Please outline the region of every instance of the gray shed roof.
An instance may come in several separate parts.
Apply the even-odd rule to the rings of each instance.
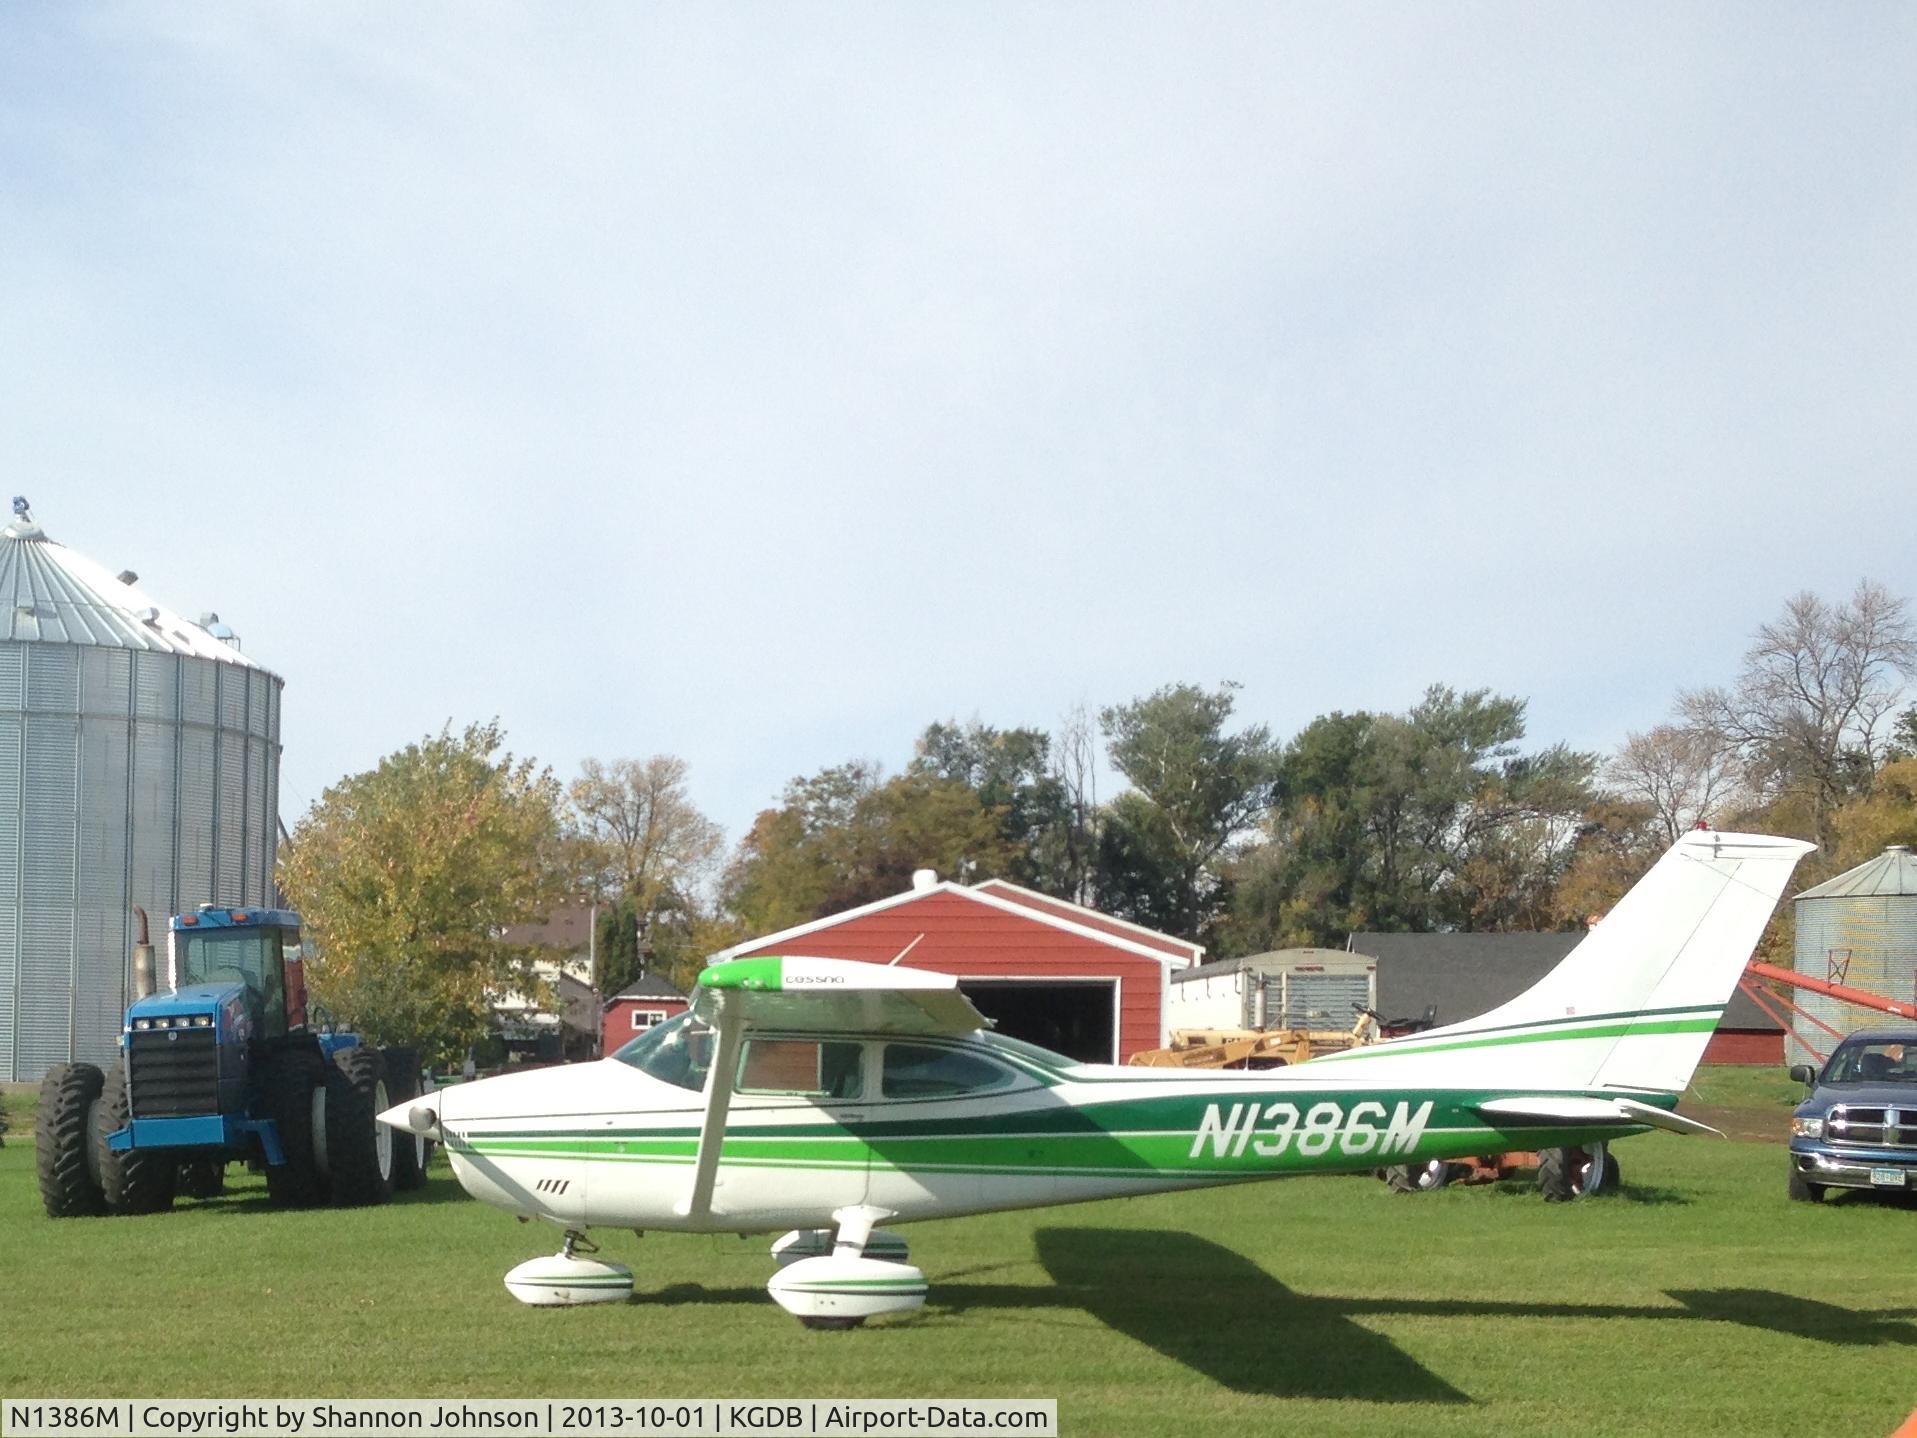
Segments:
[[[1427,1007],[1436,1007],[1438,1023],[1448,1024],[1476,1017],[1521,994],[1565,957],[1584,936],[1579,932],[1558,933],[1359,933],[1351,935],[1350,949],[1377,958],[1378,1008],[1389,1019],[1421,1017]],[[1781,1032],[1780,1027],[1739,989],[1733,993],[1721,1025],[1731,1029]]]
[[[1917,894],[1917,858],[1907,845],[1890,845],[1881,855],[1795,896],[1799,901],[1811,898],[1901,896]]]
[[[28,514],[18,514],[0,533],[0,640],[33,641],[179,653],[253,667],[260,666],[206,628],[157,603],[134,583],[125,582],[93,561],[47,537]]]
[[[687,996],[662,977],[652,973],[642,973],[638,978],[614,995],[608,1002],[627,999],[671,999],[684,1000]]]

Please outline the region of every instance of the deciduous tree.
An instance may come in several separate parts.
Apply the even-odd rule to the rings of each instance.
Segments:
[[[1740,756],[1748,782],[1768,801],[1798,797],[1807,808],[1819,843],[1831,840],[1831,816],[1846,799],[1866,790],[1883,753],[1906,682],[1917,669],[1917,640],[1906,602],[1879,584],[1863,580],[1848,601],[1833,605],[1808,591],[1793,597],[1778,620],[1762,625],[1746,653],[1740,675],[1730,687],[1692,690],[1680,694],[1679,707],[1689,725]]]
[[[674,963],[684,966],[677,939],[688,933],[699,906],[699,891],[717,865],[722,850],[723,834],[692,802],[687,787],[687,764],[676,756],[657,755],[645,760],[585,761],[569,790],[575,831],[595,897],[601,902],[595,983],[605,995],[616,992],[634,979],[647,956],[675,950]]]
[[[1000,812],[984,804],[971,786],[924,770],[884,779],[875,765],[854,762],[790,783],[779,808],[761,813],[728,868],[723,890],[727,909],[750,933],[769,933],[905,890],[917,868],[931,868],[951,878],[987,877],[1010,872],[1018,853],[1004,837]]]
[[[1525,702],[1482,690],[1465,693],[1436,685],[1404,716],[1338,712],[1313,721],[1285,748],[1266,830],[1268,848],[1247,854],[1239,869],[1231,929],[1234,947],[1340,942],[1354,929],[1427,930],[1449,927],[1536,927],[1549,911],[1549,891],[1567,860],[1577,820],[1591,801],[1595,758],[1558,745],[1523,753]]]
[[[426,737],[330,787],[295,828],[279,866],[279,882],[317,942],[319,953],[307,974],[316,1000],[376,1042],[414,1044],[436,1062],[453,1062],[491,1030],[491,1002],[509,989],[528,990],[533,951],[500,938],[507,926],[541,920],[564,891],[559,786],[548,772],[503,750],[503,735],[496,722]]]
[[[1129,780],[1139,799],[1155,813],[1158,835],[1151,841],[1171,863],[1169,931],[1193,939],[1215,918],[1222,904],[1224,881],[1220,860],[1269,805],[1279,754],[1265,725],[1229,732],[1237,685],[1227,682],[1211,692],[1191,684],[1168,685],[1141,699],[1101,710],[1100,720],[1112,765]],[[1136,908],[1145,898],[1113,887],[1120,871],[1101,861],[1100,903]],[[1132,838],[1145,833],[1142,816],[1113,807],[1107,819],[1128,825],[1127,847],[1137,848]]]

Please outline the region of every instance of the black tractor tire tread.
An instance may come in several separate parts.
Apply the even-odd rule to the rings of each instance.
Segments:
[[[1436,1172],[1435,1179],[1426,1177],[1431,1172],[1429,1164],[1392,1165],[1382,1171],[1385,1181],[1391,1190],[1398,1193],[1428,1193],[1447,1186],[1456,1175],[1451,1165],[1445,1165]]]
[[[104,1076],[98,1067],[83,1062],[55,1065],[43,1078],[36,1115],[36,1165],[40,1194],[49,1218],[92,1216],[102,1213],[105,1199],[88,1166],[87,1147],[94,1139],[88,1125],[89,1109],[102,1092]]]
[[[1580,1157],[1586,1151],[1580,1147],[1547,1149],[1540,1152],[1537,1179],[1538,1188],[1547,1202],[1575,1201],[1608,1191],[1608,1178],[1601,1173],[1597,1188],[1588,1192],[1579,1188]],[[1607,1170],[1610,1166],[1607,1149],[1605,1155]]]
[[[381,1172],[378,1159],[377,1086],[385,1081],[385,1067],[379,1051],[364,1044],[339,1051],[327,1071],[326,1138],[333,1201],[336,1206],[364,1206],[384,1203],[392,1195],[392,1172]]]
[[[424,1186],[431,1153],[430,1143],[417,1139],[415,1135],[394,1133],[392,1186],[395,1191],[414,1191]],[[404,1103],[421,1096],[420,1066],[416,1049],[396,1046],[383,1049],[389,1098],[393,1104]]]
[[[1569,1149],[1554,1148],[1540,1151],[1537,1173],[1537,1187],[1546,1202],[1565,1202],[1574,1198]]]
[[[131,1123],[130,1093],[124,1065],[118,1063],[106,1074],[99,1113],[99,1131],[95,1134],[102,1191],[109,1211],[123,1215],[142,1215],[169,1210],[175,1201],[178,1159],[166,1151],[129,1150],[116,1153],[106,1147],[106,1136]]]
[[[286,1162],[264,1167],[270,1201],[289,1207],[308,1207],[323,1201],[327,1192],[315,1157],[312,1127],[312,1092],[324,1079],[324,1060],[316,1048],[292,1046],[272,1050],[262,1059],[258,1078],[264,1116],[274,1121]]]

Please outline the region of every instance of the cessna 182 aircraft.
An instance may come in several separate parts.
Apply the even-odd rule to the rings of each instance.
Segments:
[[[770,1296],[810,1326],[842,1327],[923,1304],[927,1283],[883,1224],[1520,1149],[1593,1144],[1649,1131],[1715,1132],[1673,1110],[1796,863],[1813,845],[1767,836],[1697,831],[1682,838],[1558,966],[1522,995],[1475,1019],[1265,1072],[1181,1071],[1083,1064],[991,1031],[948,974],[821,958],[744,958],[706,968],[688,1014],[659,1025],[602,1061],[488,1079],[423,1095],[380,1116],[391,1127],[440,1139],[465,1190],[520,1217],[548,1220],[567,1231],[562,1253],[515,1267],[506,1287],[524,1302],[558,1304],[624,1299],[633,1291],[630,1269],[588,1257],[590,1227],[784,1234]]]

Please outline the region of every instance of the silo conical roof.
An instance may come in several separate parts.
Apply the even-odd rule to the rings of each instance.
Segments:
[[[36,641],[167,652],[206,658],[258,668],[257,663],[201,626],[158,603],[134,584],[113,575],[100,565],[49,538],[17,502],[15,520],[0,531],[0,640]]]
[[[1814,898],[1893,896],[1917,895],[1917,858],[1906,845],[1892,845],[1876,857],[1796,896],[1800,900]]]

